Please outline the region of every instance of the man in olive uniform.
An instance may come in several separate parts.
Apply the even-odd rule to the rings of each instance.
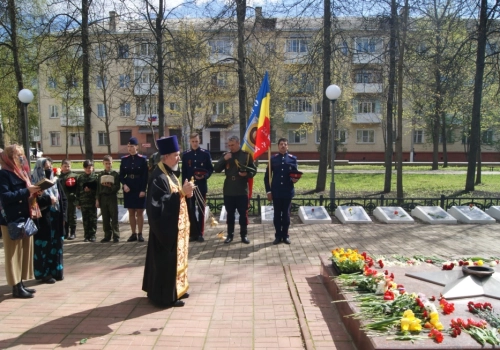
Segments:
[[[90,160],[83,161],[84,173],[79,175],[77,181],[76,204],[77,208],[81,210],[84,230],[84,242],[96,242],[97,218],[96,198],[97,184],[97,176],[94,172],[93,162]]]
[[[77,222],[76,211],[76,206],[75,204],[76,200],[77,180],[78,174],[71,171],[71,160],[67,159],[64,159],[61,164],[61,173],[58,179],[66,196],[68,201],[67,214],[67,220],[65,223],[65,239],[72,240],[76,238],[76,226]]]
[[[239,138],[236,136],[231,136],[228,141],[229,152],[226,153],[219,159],[214,168],[215,172],[219,173],[225,171],[225,180],[223,188],[224,203],[227,214],[227,226],[228,234],[224,243],[229,243],[233,240],[235,224],[235,211],[238,210],[239,216],[241,243],[249,244],[250,242],[247,236],[249,196],[248,195],[249,191],[248,184],[248,179],[254,177],[257,169],[250,154],[242,150],[239,143]]]
[[[103,159],[104,170],[98,175],[96,201],[96,207],[101,209],[101,213],[103,225],[104,237],[101,241],[101,243],[110,242],[112,238],[115,243],[119,242],[120,235],[119,231],[118,214],[118,201],[117,194],[120,188],[120,181],[118,172],[112,170],[112,157],[109,155],[105,155]],[[107,179],[102,176],[111,176],[114,181],[104,181]]]

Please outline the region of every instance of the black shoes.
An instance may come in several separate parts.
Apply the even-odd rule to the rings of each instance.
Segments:
[[[84,242],[89,242],[89,240],[90,239],[86,238],[85,237]]]
[[[185,302],[181,300],[178,300],[172,303],[171,304],[172,307],[183,307],[185,304]]]
[[[291,243],[290,239],[287,237],[288,238],[284,238],[283,241],[284,243],[290,245]]]
[[[179,298],[179,300],[184,299],[190,298],[188,297],[190,296],[189,293],[186,292],[184,295]]]
[[[23,288],[22,281],[14,286],[13,287],[13,297],[16,298],[33,298],[34,296],[34,295]]]
[[[114,237],[116,238],[113,238],[113,242],[115,243],[118,243],[119,242],[119,238],[118,237]]]
[[[76,236],[75,234],[71,234],[68,238],[68,240],[73,240],[77,237]]]
[[[109,238],[104,238],[99,242],[104,243],[109,242],[112,240]]]
[[[226,244],[231,243],[233,240],[233,234],[228,234],[228,235],[225,241],[223,242]]]
[[[277,245],[277,244],[281,243],[281,238],[277,238],[273,241],[273,245]]]
[[[28,288],[24,286],[23,282],[22,281],[20,282],[23,289],[29,293],[33,294],[36,293],[36,290],[32,288]]]
[[[138,234],[134,233],[128,238],[127,242],[133,242],[138,240],[137,235]]]
[[[198,242],[204,242],[205,241],[204,237],[200,235],[197,239]]]
[[[41,279],[42,282],[48,284],[52,284],[56,283],[56,280],[50,275],[47,276]]]
[[[241,242],[245,244],[250,244],[250,242],[248,238],[246,237],[248,236],[242,236],[241,238]]]
[[[142,233],[139,233],[138,236],[138,241],[140,242],[144,242],[144,239]]]
[[[90,240],[87,241],[94,243],[92,242],[96,242],[96,237],[94,236],[88,239]]]

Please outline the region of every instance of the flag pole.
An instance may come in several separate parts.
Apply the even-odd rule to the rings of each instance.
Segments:
[[[271,147],[268,147],[268,167],[269,171],[268,172],[269,182],[270,188],[272,183],[271,180],[271,170],[272,172],[271,163]]]

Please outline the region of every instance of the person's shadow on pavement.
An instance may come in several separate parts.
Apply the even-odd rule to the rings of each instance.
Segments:
[[[115,333],[119,329],[118,335],[158,334],[162,332],[162,327],[173,309],[160,309],[151,304],[146,297],[136,297],[113,305],[98,307],[55,319],[36,326],[15,337],[0,340],[0,350],[21,345],[54,345],[58,347],[72,347],[79,344],[90,343],[95,338],[101,338],[111,333]],[[125,322],[158,312],[158,328],[154,328],[154,318],[148,317],[149,323],[141,329],[142,322],[135,320],[131,322]]]

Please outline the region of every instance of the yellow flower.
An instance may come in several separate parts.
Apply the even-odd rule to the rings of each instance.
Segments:
[[[420,332],[422,330],[421,321],[420,319],[414,319],[414,320],[410,322],[409,329],[410,331],[415,332]]]
[[[402,318],[400,322],[401,330],[402,331],[408,331],[411,321],[409,318]]]
[[[483,260],[478,260],[477,262],[477,266],[483,266],[484,263]]]
[[[408,318],[412,320],[415,318],[414,314],[412,310],[409,309],[405,311],[403,315],[403,318]]]

